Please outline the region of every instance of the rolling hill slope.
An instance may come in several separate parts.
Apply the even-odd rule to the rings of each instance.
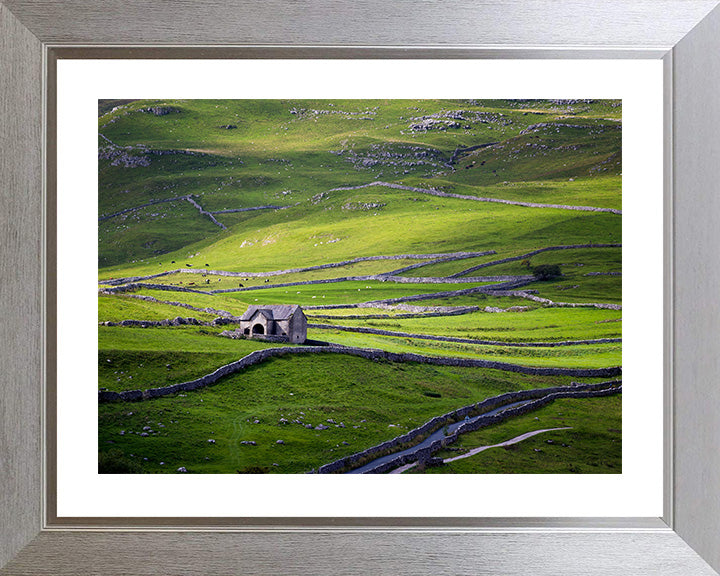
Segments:
[[[584,382],[597,382],[601,375],[622,373],[622,105],[612,100],[111,100],[98,102],[99,389],[108,392],[136,392],[141,402],[100,403],[100,471],[234,473],[305,472],[388,440],[434,416],[505,391],[573,385],[569,374],[581,374]],[[250,304],[300,304],[308,318],[308,347],[380,351],[393,361],[328,354],[275,358],[224,377],[205,388],[153,398],[142,392],[194,380],[279,343],[256,338],[226,338]],[[578,409],[576,425],[602,431],[604,419],[620,422],[619,399],[594,397],[591,409]],[[615,427],[596,440],[578,436],[576,449],[608,450],[607,472],[620,472],[620,429]],[[535,470],[587,470],[565,453],[556,461],[534,462]],[[470,457],[454,470],[484,472]]]

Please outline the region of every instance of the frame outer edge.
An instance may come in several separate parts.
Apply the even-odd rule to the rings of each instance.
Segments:
[[[0,147],[0,315],[0,433],[0,567],[4,564],[41,530],[41,402],[43,329],[42,324],[42,256],[41,252],[42,218],[42,76],[41,72],[42,46],[35,36],[26,29],[4,5],[0,4]]]
[[[720,179],[720,59],[718,55],[718,38],[720,34],[720,7],[716,9],[692,30],[673,50],[674,98],[673,102],[674,134],[675,227],[678,232],[675,239],[676,288],[675,293],[675,423],[674,522],[675,531],[717,570],[720,566],[720,412],[720,339],[718,335],[720,324],[720,271],[718,253],[720,242],[720,195],[717,190]]]
[[[211,533],[75,532],[42,532],[0,575],[7,576],[87,576],[177,574],[204,576],[208,574],[290,574],[295,575],[342,574],[362,576],[369,574],[417,575],[421,574],[507,576],[511,574],[599,576],[717,576],[715,572],[672,531],[651,534],[610,532],[590,533],[455,533],[451,534],[386,532],[346,533]]]
[[[716,0],[607,0],[600,2],[589,0],[433,0],[396,0],[389,2],[382,0],[304,0],[300,3],[277,0],[185,0],[162,1],[124,0],[4,0],[21,21],[42,41],[48,43],[168,43],[221,45],[240,41],[247,44],[321,45],[325,44],[354,45],[495,45],[602,47],[612,46],[670,48],[716,5]]]
[[[0,297],[0,312],[4,316],[0,328],[0,362],[7,367],[0,376],[5,403],[0,404],[0,454],[11,465],[0,467],[0,568],[26,543],[36,535],[41,526],[40,445],[41,432],[39,390],[42,336],[41,295],[38,287],[42,282],[40,266],[42,227],[39,191],[42,187],[41,105],[42,45],[0,1],[0,77],[14,80],[0,84],[0,202],[0,269],[4,289]],[[677,508],[680,513],[676,521],[666,512],[665,519],[683,537],[717,568],[719,561],[711,553],[717,545],[718,521],[717,507],[707,512],[701,502],[699,515],[685,508],[683,498],[689,494],[699,501],[704,493],[690,493],[684,485],[671,500],[671,509]],[[716,9],[709,18],[714,24],[710,31],[704,22],[673,50],[676,61],[674,68],[701,77],[703,65],[714,70],[714,78],[705,77],[707,89],[712,81],[717,89],[720,77],[710,60],[716,56],[718,13]],[[47,532],[37,537],[34,543],[45,549],[60,533]],[[705,487],[717,491],[720,467],[716,465],[709,471],[715,475],[705,479]],[[695,339],[698,349],[693,358],[702,360],[700,351],[714,345],[698,334]],[[677,176],[671,175],[679,190],[691,178],[685,169]],[[710,184],[719,179],[706,176],[703,192],[705,200],[712,200]],[[684,98],[689,97],[686,91],[672,109],[671,116],[679,111],[686,112]],[[685,462],[679,462],[672,479],[685,480]],[[705,163],[704,168],[717,177],[718,161]],[[684,407],[685,390],[675,399],[678,407]],[[699,153],[697,147],[683,151],[685,158]],[[699,61],[692,63],[689,56],[695,50],[700,52]],[[678,238],[679,250],[688,250],[688,242]],[[696,475],[708,471],[694,462]],[[711,150],[705,150],[701,157],[711,161]],[[687,201],[688,189],[682,188],[681,201]],[[680,132],[677,147],[689,128],[685,127]],[[20,326],[28,329],[23,337],[16,334]],[[718,235],[712,227],[702,232]],[[695,207],[695,211],[702,217],[703,207]],[[708,421],[717,427],[719,417]],[[719,403],[705,400],[709,408]],[[716,129],[720,122],[706,122]],[[705,431],[704,441],[709,435],[714,429]],[[678,310],[688,302],[682,299]],[[706,217],[714,212],[704,209]],[[681,327],[676,332],[684,338]],[[713,120],[717,120],[715,103]],[[19,358],[26,364],[20,367]],[[712,308],[712,319],[717,320]],[[701,379],[706,386],[710,381]]]

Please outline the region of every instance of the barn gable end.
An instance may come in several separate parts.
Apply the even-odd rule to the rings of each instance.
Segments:
[[[307,335],[307,320],[299,305],[251,305],[240,319],[239,333],[247,337],[257,337],[269,339],[276,341],[286,341],[294,343],[304,343]]]

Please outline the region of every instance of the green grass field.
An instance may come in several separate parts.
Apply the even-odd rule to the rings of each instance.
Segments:
[[[174,473],[182,465],[190,472],[236,473],[257,470],[278,473],[300,473],[404,433],[440,413],[511,390],[551,386],[570,379],[534,377],[494,371],[366,361],[362,359],[335,355],[279,357],[230,377],[220,384],[190,393],[141,403],[100,404],[99,408],[100,452],[121,451],[124,459],[138,466],[138,471]],[[141,435],[146,425],[153,431],[146,438]],[[242,441],[256,442],[256,446],[240,444]],[[321,424],[328,426],[326,430],[314,429]]]
[[[516,294],[457,293],[500,282],[471,280],[477,276],[531,277],[513,287],[559,303],[622,305],[622,248],[587,248],[547,252],[467,273],[458,283],[446,279],[472,267],[551,246],[621,243],[622,214],[487,202],[483,199],[621,210],[621,106],[618,100],[110,100],[98,102],[99,190],[98,322],[156,321],[189,316],[207,324],[226,312],[240,317],[250,305],[299,304],[312,324],[365,328],[429,336],[425,338],[308,328],[308,340],[404,353],[493,360],[537,367],[600,368],[622,365],[621,342],[521,347],[499,344],[622,338],[622,309],[552,307]],[[528,376],[489,370],[368,361],[355,357],[326,354],[278,358],[258,364],[204,389],[144,402],[99,405],[100,471],[168,473],[183,467],[194,473],[300,473],[389,439],[439,414],[505,391],[570,383],[568,378]],[[219,335],[233,326],[98,327],[99,388],[111,391],[139,390],[193,380],[256,350],[283,344],[251,339],[230,339]],[[565,401],[573,430],[546,436],[585,449],[558,454],[525,450],[547,439],[541,435],[508,450],[498,449],[429,471],[455,473],[528,472],[619,472],[620,398]],[[201,293],[141,287],[113,294],[109,280],[181,271],[139,282],[209,292]],[[467,444],[531,429],[535,421],[524,417],[467,437]],[[420,264],[400,275],[436,281],[344,280],[349,277],[380,275]],[[495,252],[439,262],[418,255]],[[375,256],[399,256],[302,271],[292,270]],[[500,342],[487,344],[440,341],[433,336]],[[598,413],[618,421],[604,434]],[[446,307],[478,307],[476,311],[456,315]],[[537,275],[543,266],[554,269],[549,279]],[[252,273],[282,271],[270,277],[253,277]],[[209,271],[248,273],[235,278]],[[271,286],[310,281],[309,285]]]
[[[435,455],[440,458],[447,459],[459,456],[479,447],[498,444],[519,436],[529,431],[558,428],[570,428],[540,434],[513,445],[489,449],[437,468],[424,468],[425,473],[461,473],[484,474],[527,473],[583,473],[594,474],[609,473],[616,474],[622,471],[621,407],[622,401],[621,395],[602,398],[578,399],[560,399],[536,411],[499,425],[463,435],[457,443]]]

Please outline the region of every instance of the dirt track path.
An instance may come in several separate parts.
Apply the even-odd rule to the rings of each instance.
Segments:
[[[563,427],[559,428],[544,429],[528,432],[511,439],[498,444],[483,446],[473,449],[464,454],[443,460],[445,464],[458,460],[470,457],[489,449],[493,448],[504,447],[516,444],[539,434],[547,432],[571,429],[573,427]],[[390,472],[390,474],[400,474],[418,465],[417,461],[400,467]]]

